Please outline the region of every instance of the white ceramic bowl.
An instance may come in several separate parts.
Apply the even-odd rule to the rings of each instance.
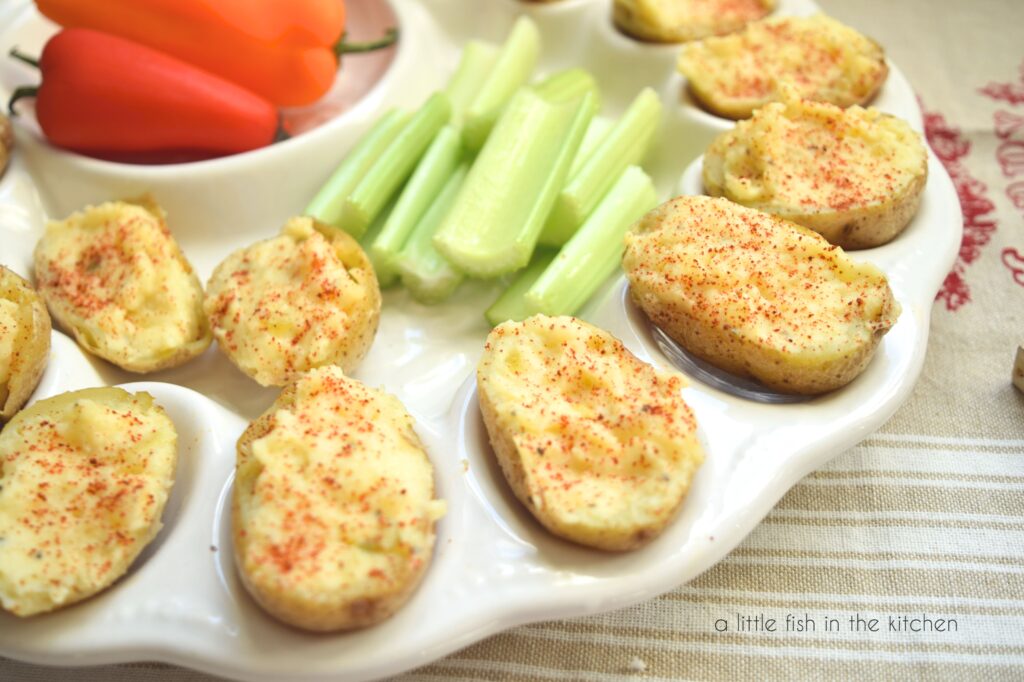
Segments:
[[[956,253],[961,234],[960,211],[950,180],[933,157],[921,210],[908,230],[889,245],[859,253],[885,270],[904,311],[864,375],[838,392],[796,404],[774,405],[745,400],[696,381],[684,393],[696,413],[707,457],[679,516],[660,538],[637,552],[613,556],[573,546],[549,536],[512,497],[491,455],[476,403],[472,373],[488,329],[481,314],[498,291],[492,284],[465,284],[446,305],[421,307],[400,291],[387,292],[379,336],[356,377],[392,391],[409,407],[436,466],[439,494],[448,500],[449,513],[440,523],[436,557],[421,588],[397,615],[381,625],[351,634],[313,636],[282,626],[256,607],[238,581],[232,564],[227,507],[237,438],[247,422],[271,403],[277,391],[259,388],[214,350],[180,368],[139,378],[86,355],[66,336],[55,331],[52,357],[36,398],[82,387],[111,383],[151,392],[175,420],[182,445],[180,472],[159,538],[125,577],[107,591],[70,609],[22,621],[0,614],[0,655],[54,666],[157,659],[237,678],[359,680],[406,671],[515,624],[612,610],[654,596],[695,577],[729,553],[798,479],[873,432],[907,399],[923,363],[932,300]],[[677,47],[638,44],[612,28],[608,0],[572,0],[537,6],[510,0],[391,0],[404,35],[390,68],[378,84],[349,112],[283,144],[238,156],[191,164],[143,167],[97,161],[51,149],[25,121],[18,135],[18,158],[0,184],[0,260],[25,275],[45,217],[64,215],[88,203],[150,191],[168,211],[171,228],[203,278],[229,251],[277,231],[286,218],[300,211],[340,156],[388,105],[415,105],[447,80],[468,37],[502,38],[519,12],[534,16],[545,42],[542,71],[578,64],[598,75],[608,113],[621,112],[644,84],[658,88],[666,105],[660,136],[648,165],[661,194],[701,192],[697,157],[715,134],[731,125],[692,106],[673,70]],[[629,304],[624,279],[616,278],[589,304],[581,316],[611,331],[643,360],[668,364],[644,317]],[[37,51],[53,28],[24,1],[0,9],[0,53],[15,43]],[[911,90],[895,66],[875,104],[921,127],[921,118]],[[0,96],[26,76],[8,64],[0,69]],[[805,14],[816,10],[808,0],[781,0],[779,14]]]

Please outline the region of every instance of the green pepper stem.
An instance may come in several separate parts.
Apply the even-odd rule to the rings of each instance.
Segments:
[[[39,61],[35,58],[20,52],[17,47],[12,47],[9,53],[10,56],[16,59],[36,68],[40,67]]]
[[[12,117],[18,115],[14,108],[14,104],[20,99],[27,97],[33,97],[37,96],[39,90],[39,86],[23,86],[14,90],[8,102],[8,109]]]
[[[343,54],[364,53],[374,51],[388,47],[394,44],[398,38],[398,32],[397,28],[390,28],[383,38],[373,41],[361,43],[350,43],[346,42],[346,38],[347,34],[343,33],[341,39],[334,47],[334,52],[340,58]]]
[[[279,117],[278,125],[276,129],[274,137],[272,141],[275,143],[284,141],[290,139],[292,136],[285,127],[283,119]]]

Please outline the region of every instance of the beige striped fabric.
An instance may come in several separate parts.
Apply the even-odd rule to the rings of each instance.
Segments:
[[[440,661],[396,678],[402,682],[456,680],[866,679],[1024,679],[1024,396],[1010,385],[1015,348],[1024,341],[1024,168],[1011,152],[1024,146],[1024,3],[1012,1],[863,0],[857,3],[819,0],[827,11],[880,41],[920,93],[933,145],[955,175],[968,225],[960,261],[936,303],[924,373],[911,399],[881,431],[796,485],[740,547],[698,579],[663,596],[617,612],[582,619],[529,625],[492,637]],[[32,680],[188,682],[213,678],[168,665],[136,664],[86,669],[56,669],[0,660],[0,680]]]

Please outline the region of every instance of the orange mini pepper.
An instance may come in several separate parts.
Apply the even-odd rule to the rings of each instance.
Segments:
[[[383,47],[394,42],[394,33],[375,43],[351,45],[344,42],[345,9],[343,0],[89,0],[36,0],[37,7],[46,16],[62,26],[88,28],[114,34],[148,45],[208,70],[261,95],[279,106],[298,106],[313,103],[327,92],[336,77],[341,54]]]

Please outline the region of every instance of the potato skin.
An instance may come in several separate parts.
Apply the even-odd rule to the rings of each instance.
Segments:
[[[14,353],[11,359],[10,374],[5,385],[0,385],[0,421],[10,419],[27,401],[38,384],[46,367],[49,355],[51,335],[51,322],[45,303],[28,282],[4,267],[0,265],[0,297],[18,304],[20,321],[17,337],[14,341]]]
[[[232,498],[232,537],[236,568],[248,592],[263,609],[282,622],[301,629],[320,632],[352,630],[371,626],[388,618],[401,608],[419,586],[428,568],[433,550],[434,520],[429,525],[430,542],[418,549],[420,561],[410,564],[411,570],[390,589],[352,599],[345,599],[333,594],[303,595],[254,578],[246,559],[250,554],[250,536],[241,520],[245,517],[245,505],[251,505],[257,478],[263,468],[253,455],[253,444],[271,432],[276,427],[279,410],[291,410],[297,403],[299,378],[284,389],[273,405],[244,431],[237,443],[237,466]],[[423,447],[415,433],[410,429],[412,444],[424,452]],[[431,477],[428,493],[432,499],[435,491]],[[333,371],[338,368],[321,368],[313,372]]]
[[[833,244],[848,250],[876,247],[890,241],[903,231],[917,212],[928,175],[927,153],[919,135],[902,121],[890,115],[856,106],[844,109],[829,104],[803,100],[791,100],[784,103],[771,103],[754,112],[753,116],[715,138],[704,155],[702,176],[707,193],[783,217],[818,232]],[[845,169],[837,180],[836,168]]]
[[[684,383],[681,375],[659,371],[637,359],[613,336],[574,318],[537,315],[522,322],[506,322],[492,331],[477,370],[478,402],[492,448],[505,477],[516,498],[553,535],[592,548],[613,552],[635,550],[658,536],[675,517],[686,496],[695,471],[704,459],[696,434],[696,421],[679,393]],[[594,363],[579,362],[574,350],[528,363],[529,373],[510,400],[506,351],[531,353],[526,337],[538,338],[548,329],[565,330],[583,343]],[[604,429],[604,436],[578,448],[587,450],[583,463],[569,444],[583,432]],[[629,434],[644,433],[659,445],[645,452]],[[547,407],[564,416],[550,421],[543,416]],[[565,484],[564,490],[586,490],[578,496],[557,490]],[[543,388],[542,394],[532,390],[534,386]],[[562,347],[553,340],[548,347]]]
[[[888,243],[902,233],[919,209],[927,179],[927,174],[917,176],[905,190],[881,205],[841,211],[807,214],[778,210],[773,213],[809,228],[825,237],[829,242],[846,250],[856,250],[872,248]]]
[[[883,336],[895,322],[901,309],[883,275],[873,267],[854,264],[836,247],[828,245],[819,234],[777,217],[749,209],[720,198],[678,197],[649,212],[628,234],[623,266],[630,283],[631,298],[654,323],[691,353],[728,372],[758,380],[766,386],[783,393],[814,395],[837,389],[852,381],[866,368]],[[766,256],[759,269],[769,285],[783,267],[779,253],[785,254],[788,248],[771,243],[772,237],[818,263],[823,270],[846,271],[852,268],[857,274],[848,294],[855,311],[864,308],[866,302],[874,308],[859,321],[860,333],[835,341],[836,347],[827,351],[797,344],[761,343],[751,329],[752,321],[730,316],[729,309],[712,307],[700,288],[708,276],[701,272],[691,275],[667,274],[668,263],[687,259],[672,246],[688,240],[715,239],[720,228],[730,239],[741,233],[749,240],[744,244],[715,242],[711,250],[744,257],[750,248]],[[813,325],[826,318],[819,316],[813,324],[790,319],[780,322],[792,326],[793,335],[814,331]],[[801,292],[802,285],[788,295],[787,304],[802,305],[809,294]],[[807,290],[817,291],[823,283],[806,279]],[[729,290],[729,282],[719,278],[713,285]],[[652,239],[663,239],[668,248],[654,247]],[[768,264],[778,256],[778,269]],[[739,231],[730,233],[731,226],[740,225]],[[857,318],[836,322],[838,327]],[[730,276],[727,260],[724,277]],[[746,282],[732,282],[737,287]]]
[[[1,177],[9,164],[11,156],[13,152],[14,141],[13,136],[13,129],[9,119],[4,115],[0,113],[0,175]]]

